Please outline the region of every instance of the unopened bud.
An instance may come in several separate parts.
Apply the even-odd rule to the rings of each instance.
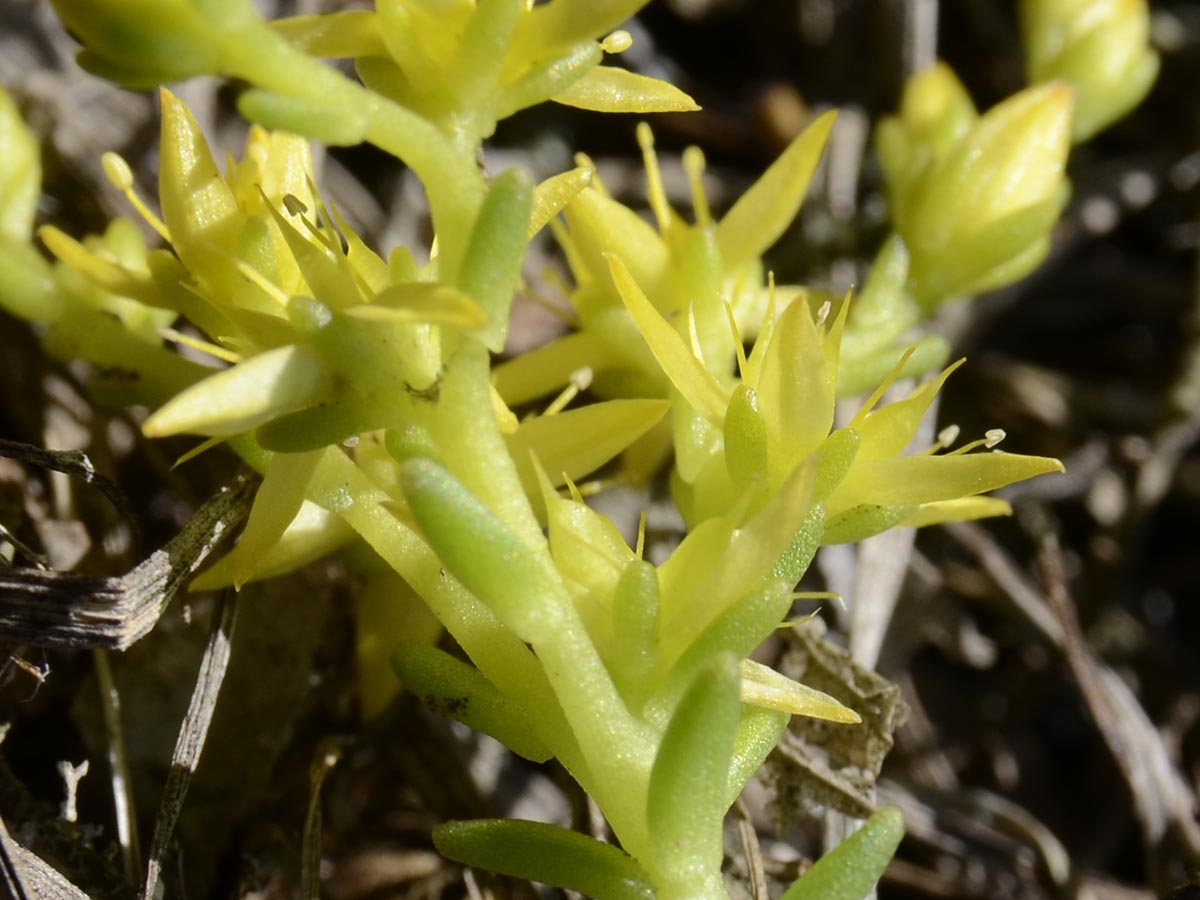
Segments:
[[[1149,12],[1147,0],[1022,0],[1021,23],[1027,54],[1029,78],[1035,83],[1056,79],[1068,82],[1077,94],[1072,136],[1076,143],[1085,140],[1125,115],[1146,96],[1158,72],[1160,60],[1149,45]]]

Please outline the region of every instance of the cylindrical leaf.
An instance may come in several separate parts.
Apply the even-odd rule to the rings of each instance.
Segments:
[[[904,823],[900,811],[894,807],[884,807],[877,812],[856,832],[816,862],[812,868],[786,891],[780,900],[863,900],[868,896],[890,861],[904,833]]]
[[[433,837],[436,847],[444,856],[470,866],[573,890],[596,900],[654,900],[655,894],[647,875],[633,859],[616,847],[553,825],[519,820],[501,819],[448,822],[436,827]]]

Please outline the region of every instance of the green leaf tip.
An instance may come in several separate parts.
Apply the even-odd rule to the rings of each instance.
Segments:
[[[573,890],[596,900],[654,900],[656,895],[647,875],[635,861],[617,847],[553,825],[519,820],[485,819],[444,823],[434,828],[433,839],[438,851],[453,860],[479,868]]]
[[[904,822],[900,810],[892,805],[875,812],[860,829],[816,862],[810,870],[784,893],[780,900],[862,900],[869,895],[890,861],[904,834]]]

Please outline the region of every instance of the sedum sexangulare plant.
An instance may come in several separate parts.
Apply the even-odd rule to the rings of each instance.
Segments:
[[[945,342],[908,333],[942,299],[1014,279],[1037,261],[1061,204],[1071,94],[1060,85],[1033,89],[980,117],[948,74],[931,73],[880,136],[897,225],[859,299],[772,283],[761,259],[798,212],[834,117],[819,116],[726,214],[714,216],[700,186],[703,156],[687,153],[696,221],[690,225],[665,201],[649,128],[640,128],[655,227],[607,195],[586,164],[537,185],[515,168],[487,178],[476,160],[500,119],[545,100],[601,111],[686,111],[695,104],[675,87],[601,63],[630,43],[618,27],[646,1],[380,0],[372,9],[264,22],[246,0],[55,0],[63,19],[85,43],[80,61],[97,74],[137,88],[204,73],[241,78],[240,111],[252,122],[241,158],[219,167],[187,106],[163,89],[158,213],[134,193],[132,173],[118,156],[105,156],[107,174],[162,240],[152,249],[125,219],[82,241],[49,226],[38,232],[52,265],[31,244],[37,154],[10,103],[2,108],[4,218],[0,222],[0,304],[39,327],[50,353],[95,362],[107,401],[151,406],[146,435],[200,435],[196,452],[226,443],[263,477],[241,541],[196,586],[245,585],[361,539],[386,565],[366,594],[433,612],[471,662],[438,650],[427,624],[361,642],[390,653],[402,683],[531,760],[558,759],[602,809],[620,848],[550,826],[499,820],[445,824],[434,838],[451,858],[602,897],[723,898],[723,818],[795,714],[854,723],[855,711],[748,658],[788,615],[796,587],[821,543],[853,541],[892,527],[1002,514],[1008,507],[985,492],[1062,467],[1054,460],[995,452],[995,435],[952,450],[953,438],[905,453],[951,366],[895,403],[880,400],[895,379],[936,369],[948,358]],[[428,193],[436,236],[433,247],[371,249],[319,195],[308,139],[334,144],[372,143],[412,167]],[[671,487],[690,531],[671,557],[656,567],[583,501],[574,483],[622,454],[622,471],[642,481],[672,460]],[[576,280],[577,329],[560,341],[493,368],[493,356],[504,349],[526,242],[543,227],[553,227]],[[885,809],[784,896],[858,898],[868,893],[903,833],[898,813]],[[518,420],[511,408],[559,391],[586,368],[598,400]],[[877,387],[846,427],[833,426],[837,397]],[[352,59],[358,81],[319,61],[319,57]],[[207,367],[178,355],[172,342],[211,358]],[[367,687],[375,707],[390,690]],[[363,614],[367,631],[388,618]]]

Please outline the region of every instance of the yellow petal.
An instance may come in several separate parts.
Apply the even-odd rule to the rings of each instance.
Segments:
[[[648,300],[620,258],[609,255],[608,260],[613,280],[626,306],[663,371],[687,401],[702,415],[718,427],[722,424],[728,397],[715,378],[693,354],[683,339]]]
[[[330,58],[362,57],[366,56],[385,57],[388,52],[382,38],[377,13],[365,10],[349,10],[319,14],[294,16],[269,21],[270,26],[293,46],[308,55]]]
[[[332,394],[333,380],[316,355],[300,346],[291,345],[265,352],[209,377],[179,393],[146,420],[142,429],[147,436],[158,437],[182,433],[193,433],[214,436],[230,436],[248,431],[274,418],[327,400]]]
[[[887,506],[918,505],[961,498],[992,490],[1045,473],[1065,471],[1057,459],[1018,455],[994,451],[953,456],[918,456],[886,458],[856,462],[849,474],[829,498],[827,505],[830,515],[863,504]]]
[[[823,114],[807,127],[729,211],[717,226],[717,241],[727,270],[759,255],[775,242],[795,217],[805,196],[812,176],[836,115],[833,111]]]
[[[750,660],[743,660],[741,664],[741,698],[744,703],[844,724],[856,724],[861,722],[860,715],[830,695],[794,681],[768,667]]]
[[[537,185],[534,191],[532,209],[527,237],[531,238],[570,203],[591,181],[594,171],[590,166],[582,166],[549,178]]]
[[[908,446],[935,396],[941,389],[949,375],[962,364],[962,360],[946,368],[938,377],[913,390],[907,398],[872,411],[861,421],[850,425],[860,436],[859,460],[863,460],[897,455]]]
[[[159,194],[163,217],[171,236],[172,245],[187,268],[195,273],[203,273],[209,268],[208,262],[218,247],[230,252],[235,245],[239,226],[239,211],[234,194],[221,176],[197,123],[185,105],[165,88],[160,91],[162,111],[162,128],[159,179]]]
[[[480,328],[486,323],[486,316],[470,296],[452,287],[436,283],[413,282],[405,284],[393,285],[379,292],[372,303],[354,306],[344,311],[344,315],[368,322],[385,322],[395,324],[411,324],[430,323],[472,330]]]
[[[581,368],[589,367],[598,372],[612,365],[612,354],[607,344],[591,330],[570,333],[555,341],[519,355],[496,366],[492,371],[492,384],[508,404],[517,406],[559,390],[569,383],[571,374]]]
[[[514,434],[506,436],[505,440],[527,492],[534,496],[536,489],[536,476],[529,459],[531,451],[550,475],[551,482],[557,486],[587,475],[616,456],[661,420],[670,407],[666,400],[614,400],[589,405],[550,416],[542,416],[525,420]]]
[[[54,226],[44,226],[38,230],[38,236],[55,257],[99,286],[112,293],[131,298],[152,306],[165,307],[165,301],[148,272],[133,271],[111,258],[106,258],[72,238]]]
[[[769,441],[768,464],[772,482],[777,483],[826,438],[833,423],[836,373],[828,373],[824,346],[806,302],[797,300],[787,308],[776,324],[763,360],[757,386],[759,405]]]
[[[323,451],[315,451],[306,453],[292,454],[277,453],[273,457],[257,493],[246,525],[238,544],[238,551],[233,567],[233,579],[235,588],[239,589],[254,576],[270,550],[279,540],[300,510],[309,484]]]
[[[604,259],[604,254],[613,254],[621,259],[637,283],[652,294],[656,293],[663,280],[669,261],[669,250],[656,230],[630,209],[602,194],[592,186],[581,191],[567,206],[564,211],[578,265],[573,267],[578,278],[580,267],[602,283],[606,282],[604,275],[608,268]]]
[[[557,1],[535,5],[519,22],[513,36],[510,55],[541,57],[564,50],[582,41],[600,39],[634,16],[649,0],[592,0],[586,3]]]
[[[996,516],[1006,516],[1012,514],[1012,507],[1006,502],[997,498],[976,496],[924,504],[903,521],[903,525],[917,527],[948,522],[973,520]]]
[[[552,100],[561,104],[594,111],[607,112],[645,113],[694,111],[700,108],[690,96],[667,82],[651,77],[630,72],[623,69],[601,65],[592,69],[567,89],[553,96]]]
[[[309,501],[305,501],[284,532],[258,562],[251,580],[258,580],[285,574],[330,553],[349,542],[354,536],[354,532],[341,517]],[[213,590],[234,585],[234,572],[241,565],[239,545],[190,584],[190,590],[198,591]]]

